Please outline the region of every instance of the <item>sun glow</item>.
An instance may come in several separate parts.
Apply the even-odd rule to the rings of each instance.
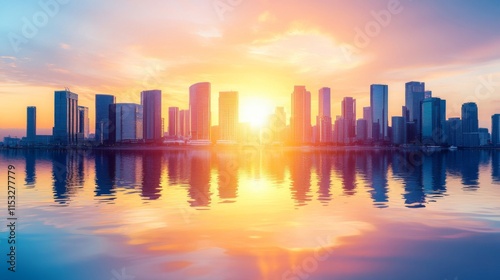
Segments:
[[[253,127],[263,127],[266,123],[269,116],[273,111],[273,106],[270,101],[264,98],[248,97],[246,98],[244,97],[240,99],[239,113],[240,117],[240,122],[249,123]]]

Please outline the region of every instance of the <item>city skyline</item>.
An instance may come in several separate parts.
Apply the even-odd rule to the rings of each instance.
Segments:
[[[311,1],[283,9],[283,4],[266,1],[243,2],[222,11],[215,9],[211,1],[200,1],[194,5],[191,1],[154,3],[159,8],[152,11],[146,0],[140,4],[92,3],[70,2],[58,5],[57,12],[28,38],[22,34],[27,21],[33,25],[33,14],[46,11],[38,4],[8,3],[0,13],[6,22],[1,28],[0,63],[0,94],[10,102],[0,104],[0,134],[20,135],[24,129],[26,106],[38,104],[37,127],[46,135],[52,127],[53,110],[45,101],[52,97],[53,90],[67,87],[80,94],[79,105],[92,109],[94,93],[110,93],[123,103],[139,103],[137,93],[149,89],[160,89],[164,94],[162,117],[167,118],[168,107],[187,108],[189,96],[187,88],[198,81],[211,81],[213,92],[237,90],[240,94],[240,114],[241,122],[248,122],[256,108],[263,108],[269,115],[276,106],[284,106],[287,112],[291,112],[288,102],[290,87],[296,84],[305,85],[312,93],[311,102],[316,105],[318,89],[326,86],[332,89],[332,116],[340,115],[340,102],[345,95],[357,99],[357,116],[362,115],[362,107],[370,106],[367,85],[374,83],[388,84],[391,93],[388,106],[390,116],[398,116],[404,101],[404,84],[409,81],[423,81],[433,94],[449,101],[447,118],[460,116],[461,103],[476,101],[480,109],[480,127],[486,127],[500,102],[498,82],[500,61],[496,58],[499,30],[495,28],[500,7],[493,2],[442,1],[438,3],[423,1],[327,1]],[[135,17],[132,25],[124,12],[134,10]],[[212,95],[213,112],[218,111],[217,96]],[[95,119],[91,113],[90,130],[95,131]],[[318,106],[312,106],[312,117],[316,117]],[[86,31],[76,36],[73,31],[77,28]],[[212,123],[217,123],[218,115],[213,115]],[[18,44],[11,38],[21,38]],[[108,14],[113,14],[112,25]],[[423,14],[427,20],[420,20]]]

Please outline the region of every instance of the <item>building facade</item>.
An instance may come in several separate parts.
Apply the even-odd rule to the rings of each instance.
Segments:
[[[55,91],[54,98],[54,116],[53,139],[55,144],[66,145],[72,145],[77,144],[78,140],[79,123],[78,104],[78,95],[67,89],[60,91]]]
[[[109,138],[109,134],[114,132],[114,128],[110,126],[110,122],[109,118],[110,112],[110,105],[116,103],[116,99],[114,95],[100,94],[95,95],[95,139],[97,143],[102,144],[106,143],[110,140]]]
[[[190,87],[189,107],[191,127],[190,128],[190,136],[191,140],[203,140],[207,141],[211,139],[210,135],[211,127],[211,84],[207,82],[204,82],[195,84]]]
[[[236,142],[238,139],[239,110],[239,99],[238,92],[231,91],[229,92],[219,92],[219,140],[231,141]]]
[[[143,106],[138,104],[128,103],[117,103],[110,106],[110,114],[109,119],[112,127],[114,127],[114,132],[110,134],[110,140],[112,143],[135,142],[141,142],[143,139]]]
[[[388,85],[374,84],[370,88],[370,102],[372,121],[372,136],[373,140],[378,141],[383,141],[388,139]]]
[[[161,140],[163,136],[163,132],[162,107],[162,95],[161,90],[149,90],[141,92],[141,104],[143,108],[143,137],[146,142],[156,142]]]

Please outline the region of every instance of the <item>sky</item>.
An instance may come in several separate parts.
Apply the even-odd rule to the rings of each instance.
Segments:
[[[290,111],[290,97],[294,85],[305,85],[312,95],[313,126],[317,112],[318,90],[322,87],[332,88],[332,115],[339,115],[342,97],[349,96],[357,99],[357,116],[362,117],[362,107],[369,106],[369,86],[376,83],[389,85],[389,115],[401,115],[401,107],[404,103],[404,82],[423,81],[434,96],[447,99],[447,117],[459,117],[462,102],[478,102],[480,126],[491,128],[491,114],[500,113],[500,7],[497,1],[408,0],[346,1],[308,0],[206,0],[88,1],[58,0],[18,1],[0,0],[0,136],[25,136],[26,106],[37,106],[37,125],[39,134],[49,134],[53,125],[53,91],[68,88],[79,95],[79,104],[90,108],[91,133],[94,129],[94,97],[96,93],[114,94],[119,102],[140,102],[140,91],[159,88],[163,93],[163,115],[166,121],[169,106],[188,108],[189,86],[198,82],[212,82],[212,123],[217,124],[217,101],[219,91],[238,91],[240,95],[240,121],[253,123],[261,120],[277,106],[284,106],[289,117]]]

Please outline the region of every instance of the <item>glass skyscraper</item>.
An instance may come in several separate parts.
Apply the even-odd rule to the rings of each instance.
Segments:
[[[162,105],[161,90],[150,90],[141,92],[141,104],[143,107],[143,115],[144,119],[143,126],[143,137],[145,141],[154,142],[162,139],[163,135],[162,128]]]
[[[295,86],[291,98],[291,115],[290,124],[291,130],[292,142],[296,144],[301,144],[310,143],[312,140],[311,113],[311,96],[310,92],[306,90],[305,86]]]
[[[33,143],[36,139],[36,107],[32,106],[28,106],[30,107],[27,107],[27,131],[26,135],[28,143]]]
[[[112,143],[128,142],[135,142],[139,141],[143,139],[143,106],[138,104],[126,103],[118,103],[110,105],[110,125],[115,129],[110,132],[109,136]]]
[[[492,130],[491,138],[492,144],[496,146],[500,145],[500,114],[496,114],[492,116]]]
[[[90,123],[89,116],[88,107],[80,106],[78,106],[79,130],[78,132],[81,139],[88,139],[89,135],[89,121]]]
[[[318,139],[320,143],[328,143],[332,141],[332,129],[331,106],[331,89],[327,87],[319,89],[319,100],[318,104],[319,106],[319,110],[317,118],[316,123],[318,134]]]
[[[238,138],[239,110],[239,105],[238,92],[219,92],[219,140],[225,140],[237,142]]]
[[[54,143],[64,145],[76,144],[78,140],[78,133],[79,129],[78,124],[79,117],[78,110],[78,95],[69,91],[69,88],[61,91],[55,91],[54,98],[54,120],[53,135]]]
[[[179,136],[180,127],[179,112],[179,108],[177,107],[169,107],[168,110],[168,136],[171,138],[175,138]]]
[[[479,143],[478,108],[476,103],[470,102],[471,103],[466,103],[462,105],[462,124],[463,142],[463,146],[468,147],[475,147],[479,146]]]
[[[110,105],[116,102],[115,96],[111,95],[103,94],[97,94],[95,100],[95,132],[95,136],[96,142],[101,144],[105,143],[109,141],[109,134],[114,132],[114,128],[111,128],[110,127]],[[113,131],[110,132],[110,129],[112,129]]]
[[[190,129],[190,134],[191,140],[202,140],[207,141],[211,139],[210,135],[211,125],[211,84],[208,82],[203,82],[192,85],[189,90],[190,91],[189,104],[190,120],[191,124]]]
[[[416,131],[408,131],[407,133],[412,139],[406,139],[410,142],[420,139],[421,135],[421,102],[426,98],[425,83],[421,82],[412,81],[405,84],[405,107],[408,112],[404,112],[403,116],[407,118],[406,122],[415,124],[409,127]],[[432,93],[427,92],[428,97],[430,97]]]
[[[442,145],[446,143],[446,101],[439,98],[426,98],[421,104],[421,122],[422,142],[423,144],[438,145]]]
[[[374,84],[370,86],[370,102],[372,121],[372,138],[376,141],[383,141],[388,139],[388,85]]]
[[[351,97],[346,97],[341,101],[342,111],[342,118],[344,123],[343,126],[343,138],[344,136],[343,142],[347,144],[353,142],[355,137],[356,112],[356,100]]]

